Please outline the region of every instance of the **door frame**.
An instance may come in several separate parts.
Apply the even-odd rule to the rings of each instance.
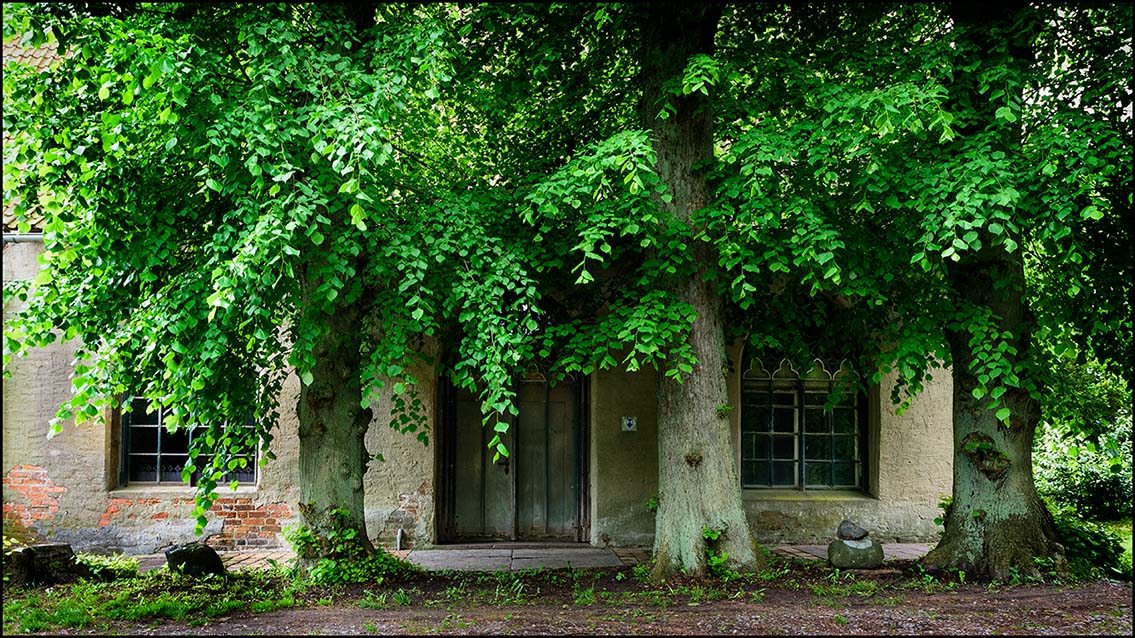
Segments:
[[[457,413],[456,406],[458,390],[452,383],[448,375],[442,373],[436,385],[439,429],[436,436],[435,469],[436,501],[435,514],[436,544],[488,542],[503,542],[499,540],[486,539],[482,541],[457,538],[454,520],[456,493],[456,439]],[[590,388],[591,376],[579,374],[575,395],[577,422],[576,434],[577,486],[575,501],[577,511],[573,542],[590,543]],[[517,540],[516,528],[518,491],[514,488],[512,510],[512,541]],[[509,429],[516,432],[515,417]],[[521,379],[517,376],[513,382],[518,388]],[[510,472],[514,482],[518,472],[514,470]]]

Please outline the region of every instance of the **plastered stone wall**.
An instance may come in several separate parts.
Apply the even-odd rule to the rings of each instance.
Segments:
[[[3,514],[6,525],[22,525],[53,541],[70,543],[77,551],[149,553],[169,545],[194,540],[193,489],[186,486],[118,486],[119,419],[112,411],[88,423],[65,423],[61,434],[47,439],[49,421],[60,404],[70,396],[70,377],[76,344],[58,342],[48,347],[30,350],[27,357],[14,358],[5,371],[12,375],[3,381]],[[217,503],[208,511],[204,539],[219,549],[282,546],[282,528],[299,520],[292,504],[298,500],[296,422],[285,417],[293,412],[299,383],[292,377],[285,386],[281,425],[273,449],[279,458],[260,469],[258,486],[242,486],[235,492],[222,487]],[[43,251],[42,243],[5,243],[3,251],[3,281],[33,278],[38,270],[36,255]],[[14,300],[4,308],[5,322],[19,302]]]
[[[940,512],[937,506],[941,496],[950,494],[952,481],[952,382],[948,372],[940,371],[900,417],[890,399],[894,378],[891,374],[868,393],[869,461],[868,492],[850,491],[742,490],[742,499],[755,537],[762,543],[827,543],[834,539],[836,529],[842,520],[849,519],[868,530],[872,537],[881,542],[936,542],[942,529],[933,523]],[[740,400],[740,374],[730,377],[730,402],[736,406]],[[731,413],[736,449],[740,439],[740,415]]]
[[[30,350],[27,357],[14,359],[8,368],[12,378],[3,380],[3,514],[6,522],[34,530],[46,538],[70,544],[79,551],[149,553],[173,544],[202,539],[194,535],[194,490],[188,486],[118,485],[120,416],[110,411],[101,420],[77,425],[68,422],[60,435],[47,439],[49,420],[70,394],[71,374],[76,345],[56,343],[48,347]],[[232,489],[221,487],[202,537],[217,549],[285,548],[284,529],[302,521],[296,506],[300,499],[298,475],[298,378],[292,373],[283,384],[279,407],[280,418],[271,447],[277,458],[260,467],[257,484]],[[434,535],[434,439],[428,448],[412,436],[388,428],[390,403],[388,391],[375,405],[375,417],[366,439],[371,453],[382,453],[386,461],[373,463],[366,476],[366,520],[370,537],[393,546],[398,529],[403,529],[405,546],[430,542]],[[4,281],[35,278],[42,243],[14,243],[3,246]],[[416,369],[428,425],[436,421],[434,403],[436,376],[432,370]],[[4,309],[6,319],[17,307],[15,301]]]
[[[935,542],[941,529],[933,523],[941,495],[950,494],[952,478],[952,384],[948,372],[939,372],[901,416],[889,400],[894,377],[888,377],[868,395],[870,436],[869,491],[742,490],[742,499],[754,536],[763,544],[831,542],[839,523],[846,518],[857,522],[881,542]],[[650,372],[628,373],[608,370],[593,375],[591,389],[592,497],[591,542],[596,545],[653,545],[654,519],[643,504],[657,491],[656,373]],[[735,363],[728,379],[730,404],[739,406],[741,370]],[[729,413],[737,459],[740,463],[740,413],[738,409]],[[638,433],[619,432],[619,417],[638,415]],[[740,361],[740,347],[729,348],[731,361]]]
[[[364,480],[366,510],[365,514],[368,536],[387,547],[396,547],[398,530],[402,530],[402,548],[421,547],[436,543],[435,516],[435,464],[437,445],[437,432],[432,426],[438,422],[437,401],[437,376],[432,368],[418,364],[410,372],[419,380],[417,391],[424,407],[425,422],[429,426],[427,444],[423,444],[417,437],[418,432],[405,433],[390,427],[392,400],[387,387],[373,407],[374,416],[366,436],[366,446],[369,454],[381,454],[385,460],[371,462]]]
[[[589,464],[591,543],[598,546],[652,546],[654,534],[654,514],[646,508],[646,501],[657,492],[657,405],[654,370],[646,370],[633,374],[611,370],[595,372],[590,378],[590,460]],[[622,424],[623,417],[636,418],[635,431],[624,431]]]
[[[118,486],[118,418],[111,412],[95,423],[67,424],[62,435],[47,439],[48,421],[69,394],[74,345],[57,343],[13,361],[3,385],[3,517],[82,551],[152,552],[172,544],[194,540],[193,489],[182,486]],[[854,519],[880,541],[935,541],[939,531],[934,524],[939,496],[950,493],[952,456],[951,405],[952,387],[948,373],[940,372],[902,416],[889,402],[891,378],[869,397],[872,446],[869,492],[797,492],[789,490],[743,490],[742,498],[755,535],[762,543],[827,542],[842,518]],[[590,377],[588,488],[589,542],[601,546],[651,546],[654,535],[654,516],[644,504],[657,493],[656,372],[600,371]],[[402,529],[404,548],[436,543],[437,376],[430,368],[413,369],[430,428],[428,445],[389,427],[390,400],[388,391],[374,406],[375,415],[365,441],[369,452],[385,458],[370,465],[366,477],[365,520],[370,538],[391,547]],[[286,547],[283,530],[299,521],[297,378],[290,374],[280,395],[280,421],[271,446],[277,458],[259,469],[258,485],[221,490],[204,533],[210,544],[221,549]],[[38,268],[35,257],[43,247],[35,242],[4,245],[4,280],[33,278]],[[729,376],[730,401],[739,405],[741,373],[735,368]],[[739,451],[740,415],[736,410],[729,414],[736,447]],[[623,416],[636,419],[634,431],[623,430]],[[735,362],[741,353],[734,347],[729,353]]]

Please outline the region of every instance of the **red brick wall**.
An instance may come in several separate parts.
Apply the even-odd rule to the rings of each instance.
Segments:
[[[279,547],[278,534],[282,531],[281,522],[294,514],[292,509],[287,503],[254,504],[252,497],[219,497],[209,511],[223,522],[221,533],[211,536],[208,541],[214,548],[228,550]],[[13,468],[3,477],[3,484],[8,491],[20,497],[3,502],[3,516],[27,528],[33,528],[36,523],[53,523],[59,510],[59,497],[67,489],[53,482],[45,468],[29,465],[21,465]],[[178,516],[173,512],[190,512],[194,501],[193,497],[136,497],[107,495],[106,505],[97,522],[98,527],[121,525],[140,526],[149,521],[159,522]]]
[[[31,528],[36,521],[52,521],[59,509],[59,495],[66,491],[65,487],[55,484],[50,478],[45,468],[29,465],[19,465],[10,470],[3,478],[3,484],[5,488],[22,496],[24,502],[3,502],[3,518],[16,520],[22,527]]]
[[[285,503],[276,503],[264,505],[254,505],[251,498],[226,498],[219,499],[210,510],[223,521],[222,533],[210,538],[209,544],[218,549],[248,549],[278,546],[277,536],[281,531],[281,520],[292,516],[292,509]]]

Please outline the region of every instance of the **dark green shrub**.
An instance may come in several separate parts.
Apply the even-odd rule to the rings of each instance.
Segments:
[[[388,553],[380,546],[374,548],[374,552],[368,555],[367,548],[355,529],[347,526],[348,512],[343,509],[332,510],[330,518],[331,528],[324,538],[320,538],[304,525],[285,529],[284,536],[294,547],[299,559],[315,559],[309,575],[312,582],[323,584],[365,583],[381,583],[386,578],[403,576],[418,570],[415,565]]]
[[[1072,507],[1085,517],[1095,520],[1114,520],[1131,517],[1133,512],[1133,489],[1131,423],[1130,416],[1116,424],[1115,430],[1097,444],[1078,436],[1068,436],[1053,428],[1047,428],[1039,432],[1034,450],[1034,476],[1038,492],[1055,504]]]
[[[1073,571],[1086,575],[1095,575],[1093,571],[1103,576],[1131,580],[1130,566],[1123,561],[1124,549],[1118,536],[1101,525],[1084,520],[1072,508],[1053,508],[1055,525],[1059,542],[1065,547],[1066,556]]]

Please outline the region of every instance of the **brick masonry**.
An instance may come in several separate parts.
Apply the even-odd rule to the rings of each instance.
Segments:
[[[258,503],[249,497],[220,497],[208,511],[221,523],[209,536],[208,543],[217,549],[238,551],[243,550],[279,548],[284,522],[295,515],[288,503]],[[3,519],[18,526],[43,532],[58,531],[61,497],[68,489],[54,482],[46,468],[24,464],[13,467],[2,479],[6,494],[3,506]],[[119,496],[108,492],[97,524],[98,528],[118,532],[114,537],[121,537],[125,528],[178,525],[183,528],[192,526],[191,513],[195,503],[192,497]],[[183,539],[168,539],[177,542],[191,539]]]
[[[65,487],[55,484],[50,478],[46,469],[32,465],[17,465],[2,478],[4,488],[21,497],[22,502],[11,502],[6,499],[3,503],[3,515],[5,519],[13,519],[20,527],[31,528],[38,522],[54,520],[59,508],[60,495],[66,491]]]
[[[210,539],[210,544],[218,549],[229,549],[233,550],[275,547],[279,546],[278,538],[282,530],[282,522],[293,515],[292,509],[285,503],[273,503],[256,506],[250,498],[222,498],[217,501],[211,509],[223,522],[222,533]]]

